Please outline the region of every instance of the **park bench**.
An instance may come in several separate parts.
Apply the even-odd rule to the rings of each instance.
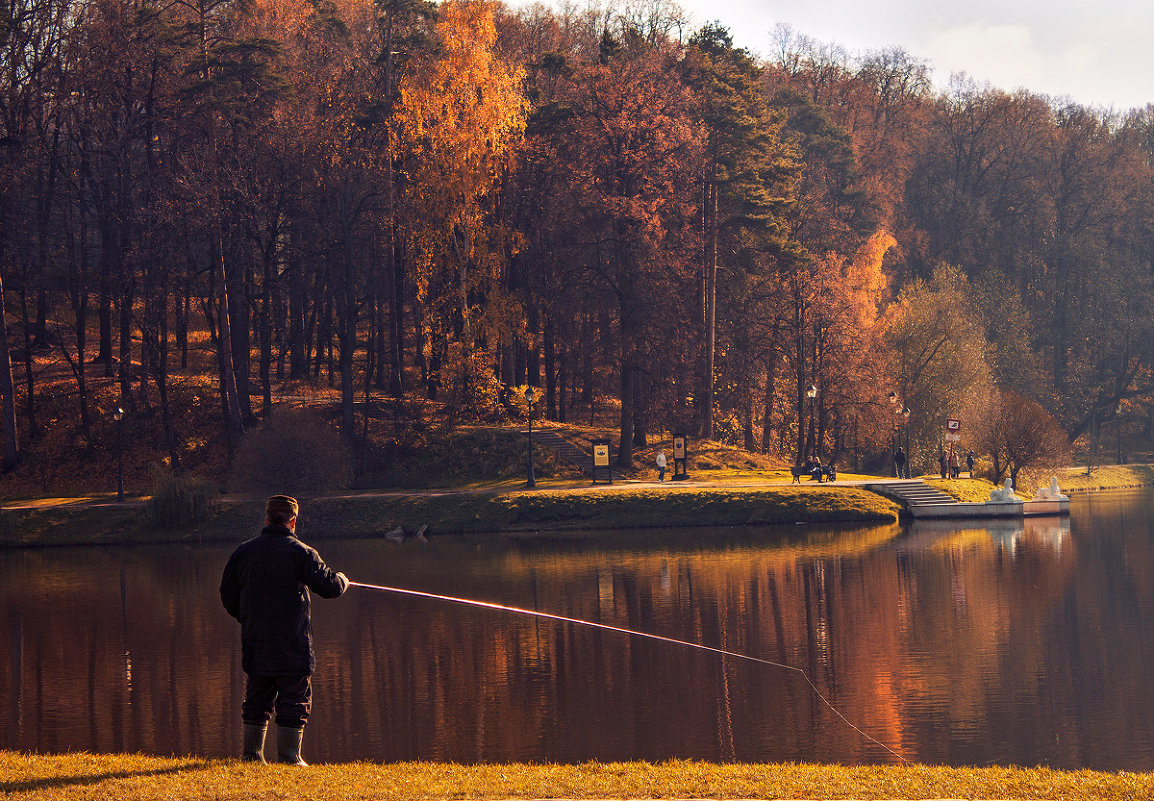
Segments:
[[[836,480],[836,467],[831,463],[816,470],[808,469],[803,466],[791,466],[790,471],[793,478],[793,483],[799,483],[802,476],[809,475],[811,480],[816,480],[820,482],[824,480],[832,481]]]

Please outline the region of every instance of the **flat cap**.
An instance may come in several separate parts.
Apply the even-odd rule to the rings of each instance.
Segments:
[[[290,518],[297,517],[299,506],[295,498],[285,495],[274,495],[269,498],[266,503],[266,516],[281,515],[286,515]]]

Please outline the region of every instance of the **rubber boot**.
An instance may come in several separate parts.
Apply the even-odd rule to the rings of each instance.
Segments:
[[[267,724],[261,724],[243,723],[243,749],[242,760],[249,761],[265,762],[264,752]]]
[[[298,766],[308,766],[301,756],[301,750],[303,735],[303,728],[293,728],[278,726],[277,735],[277,742],[278,762]]]

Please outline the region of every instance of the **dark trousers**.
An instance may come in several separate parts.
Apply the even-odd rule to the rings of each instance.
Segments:
[[[311,681],[309,675],[284,676],[258,676],[246,674],[247,678],[245,697],[242,710],[242,718],[245,723],[264,725],[275,713],[277,725],[290,728],[303,728],[308,719],[311,708]]]

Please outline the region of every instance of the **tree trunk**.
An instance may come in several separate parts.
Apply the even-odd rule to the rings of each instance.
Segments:
[[[275,271],[275,248],[271,247],[266,250],[263,268],[262,291],[257,323],[258,331],[258,345],[260,350],[258,370],[262,396],[262,414],[267,416],[271,410],[272,331],[273,327],[273,286]]]
[[[632,468],[632,442],[634,422],[634,371],[631,355],[623,352],[620,370],[620,383],[621,405],[619,447],[617,457],[617,465],[622,468]],[[627,348],[623,342],[623,351]]]
[[[343,241],[343,268],[342,285],[338,290],[338,300],[340,307],[338,311],[339,339],[339,369],[341,389],[341,432],[349,444],[355,443],[353,367],[354,350],[356,343],[356,329],[357,319],[355,277],[355,258],[353,252],[353,241],[352,220],[345,220]]]
[[[569,381],[569,350],[563,345],[560,350],[558,362],[558,376],[557,381],[558,387],[558,391],[557,395],[558,399],[557,418],[558,422],[563,423],[567,422],[567,388]]]
[[[705,361],[703,375],[703,401],[701,435],[703,439],[713,439],[714,419],[713,415],[714,399],[716,312],[717,238],[717,185],[712,179],[708,183],[706,193],[706,258],[705,281]]]
[[[15,388],[12,375],[2,271],[0,271],[0,415],[3,419],[4,449],[3,471],[8,472],[18,464],[21,454],[19,443],[16,415]]]
[[[95,361],[104,364],[104,377],[113,377],[112,340],[112,294],[111,287],[112,279],[111,254],[104,229],[102,224],[102,237],[103,243],[100,264],[101,270],[99,286],[98,316],[99,340],[98,352]]]
[[[119,299],[118,319],[119,323],[119,361],[118,374],[122,404],[127,411],[135,411],[136,404],[131,391],[131,368],[132,348],[131,335],[132,311],[135,294],[135,277],[125,282],[124,290]]]
[[[634,396],[635,400],[633,434],[633,446],[640,448],[645,448],[647,444],[647,434],[649,426],[648,403],[649,393],[649,380],[647,374],[637,370],[634,380]]]
[[[299,268],[299,263],[294,263],[290,271],[288,292],[289,296],[288,303],[289,318],[288,325],[289,379],[300,380],[308,376],[308,355],[311,336],[307,328],[307,303],[308,291],[306,279]]]
[[[251,426],[255,421],[252,410],[250,386],[251,364],[251,318],[248,288],[251,284],[250,268],[245,266],[239,280],[234,276],[228,290],[233,363],[238,402],[243,426]]]
[[[554,324],[552,318],[548,318],[545,323],[543,335],[544,365],[546,392],[546,416],[550,419],[556,420],[558,416],[556,364],[554,333]]]
[[[23,355],[25,366],[25,383],[26,387],[25,398],[29,435],[34,439],[38,438],[40,431],[36,418],[35,391],[35,377],[33,351],[31,336],[31,321],[29,315],[26,287],[20,291],[23,340]]]
[[[767,360],[761,447],[764,452],[771,452],[773,448],[772,436],[773,432],[772,421],[776,390],[776,377],[779,355],[776,346],[772,345],[769,351]]]
[[[232,340],[224,258],[221,251],[220,224],[219,219],[215,225],[214,239],[213,268],[216,279],[216,296],[218,327],[218,345],[217,349],[218,363],[221,385],[220,389],[226,436],[231,449],[237,445],[243,432],[243,420],[237,390],[233,360]]]

